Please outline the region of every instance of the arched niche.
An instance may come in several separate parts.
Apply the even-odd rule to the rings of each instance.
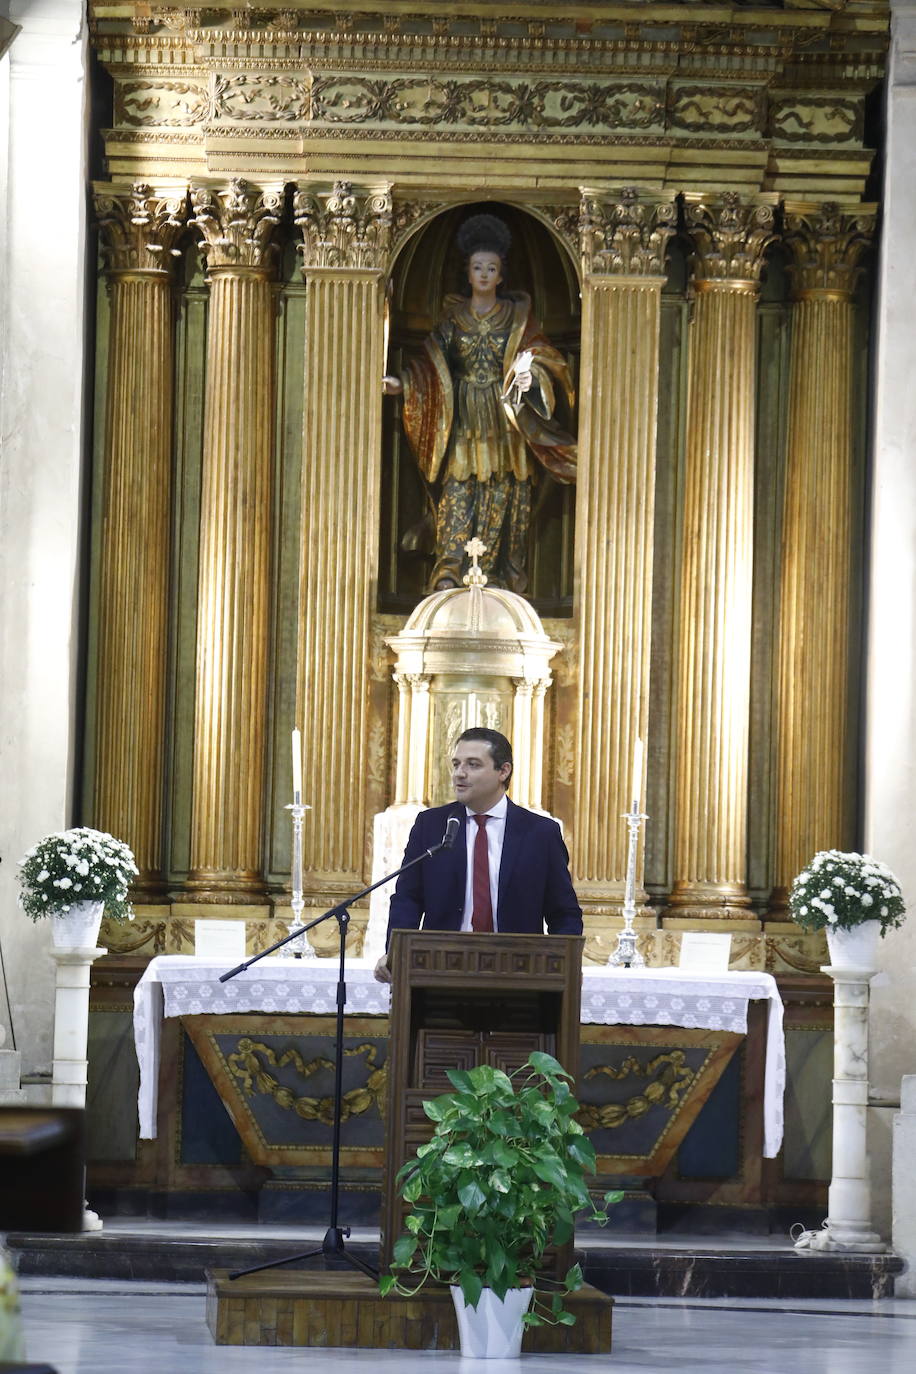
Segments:
[[[535,214],[504,202],[483,202],[448,207],[426,222],[404,243],[393,264],[389,286],[388,371],[399,372],[403,359],[418,349],[439,318],[445,296],[460,290],[464,281],[462,261],[453,241],[461,222],[477,213],[495,214],[506,222],[512,235],[507,285],[530,294],[536,314],[552,343],[566,356],[575,386],[578,382],[580,345],[580,290],[575,265],[567,249]],[[384,405],[379,580],[379,610],[407,614],[427,592],[427,580],[433,563],[431,527],[422,523],[430,505],[400,422],[401,398],[387,398]],[[539,471],[529,545],[529,599],[541,616],[569,616],[572,612],[575,489],[559,485]],[[557,412],[559,423],[576,434],[578,417],[561,400]]]

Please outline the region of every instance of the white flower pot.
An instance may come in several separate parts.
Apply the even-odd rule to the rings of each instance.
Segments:
[[[880,920],[870,920],[850,929],[835,928],[828,925],[825,929],[832,967],[842,970],[853,971],[874,972],[878,965],[878,941],[880,937]]]
[[[57,948],[97,948],[99,931],[104,910],[104,901],[81,901],[73,904],[66,913],[52,913],[50,919],[53,945]]]
[[[460,1285],[451,1285],[451,1291],[458,1323],[461,1353],[463,1357],[489,1359],[510,1359],[519,1357],[523,1332],[523,1318],[535,1296],[533,1287],[509,1289],[503,1300],[498,1299],[492,1290],[484,1287],[476,1309],[467,1306]]]

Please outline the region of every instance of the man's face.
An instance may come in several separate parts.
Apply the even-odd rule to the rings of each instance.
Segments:
[[[463,740],[458,742],[452,760],[452,778],[456,799],[474,812],[485,812],[492,808],[503,796],[506,782],[511,772],[511,765],[507,763],[496,769],[489,743],[481,740]]]

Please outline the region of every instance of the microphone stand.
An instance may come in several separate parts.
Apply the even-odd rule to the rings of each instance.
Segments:
[[[337,919],[339,931],[339,968],[336,998],[334,1102],[329,1225],[320,1247],[273,1261],[229,1273],[228,1278],[234,1280],[249,1274],[319,1256],[324,1257],[326,1268],[332,1259],[343,1260],[376,1281],[379,1272],[347,1250],[344,1239],[350,1237],[350,1227],[341,1228],[338,1218],[340,1170],[340,1146],[342,1103],[342,1083],[344,1031],[346,935],[350,919],[348,907],[391,880],[445,848],[451,848],[460,825],[458,818],[449,818],[444,839],[423,853],[322,914],[303,926],[298,926],[268,948],[220,976],[219,982],[227,982],[276,950],[332,917]]]

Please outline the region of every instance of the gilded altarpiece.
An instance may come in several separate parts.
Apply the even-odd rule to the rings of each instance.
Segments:
[[[733,966],[816,976],[822,949],[781,920],[785,886],[805,850],[855,839],[856,676],[867,347],[874,107],[885,61],[887,7],[864,0],[740,7],[577,4],[455,4],[423,14],[399,0],[341,10],[323,0],[253,11],[219,1],[204,8],[92,2],[88,8],[97,66],[93,116],[104,156],[93,188],[100,242],[90,595],[82,820],[122,834],[141,859],[136,923],[105,933],[115,960],[193,949],[193,919],[209,914],[245,917],[252,951],[282,933],[289,895],[289,730],[305,729],[306,905],[320,910],[369,880],[372,817],[394,797],[397,691],[386,646],[423,593],[423,546],[404,539],[427,511],[392,401],[381,398],[381,372],[418,344],[453,281],[452,233],[471,206],[501,212],[514,230],[514,270],[576,374],[579,477],[575,488],[544,490],[530,556],[531,598],[551,639],[561,641],[547,698],[544,805],[563,821],[586,914],[587,958],[604,960],[617,930],[625,863],[621,812],[636,738],[645,738],[648,827],[639,863],[640,941],[650,963],[671,962],[682,928],[712,923],[733,931]],[[820,612],[823,585],[833,630],[829,674],[792,667]],[[839,537],[830,558],[815,536],[826,508]],[[844,737],[829,768],[806,741]],[[366,913],[355,911],[351,938],[358,949]],[[816,558],[818,588],[798,570]]]

